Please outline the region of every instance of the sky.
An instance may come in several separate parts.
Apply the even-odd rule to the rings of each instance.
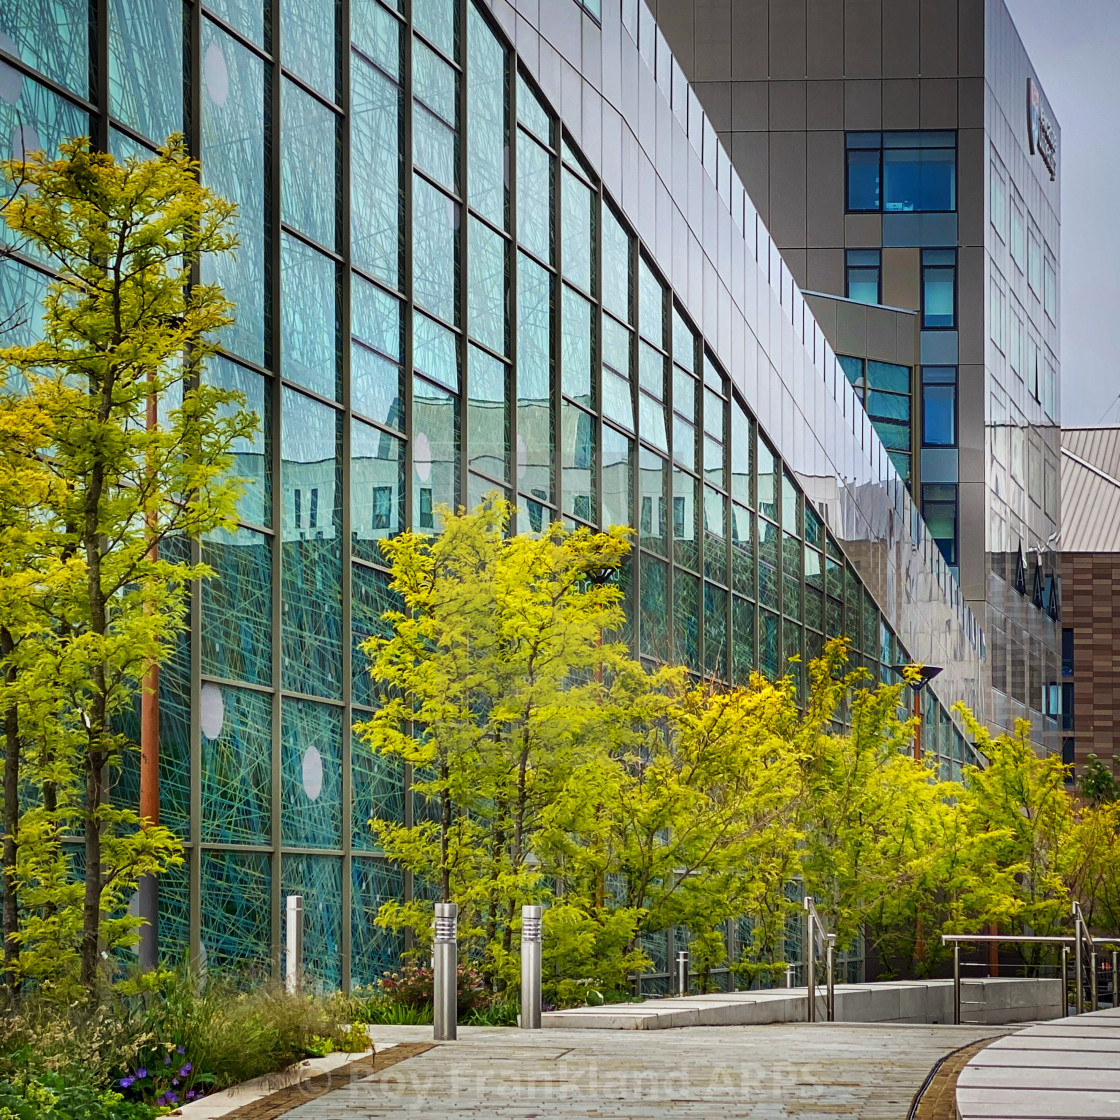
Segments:
[[[1063,427],[1120,422],[1120,51],[1120,0],[1005,0],[1060,126],[1061,228],[1061,363]]]

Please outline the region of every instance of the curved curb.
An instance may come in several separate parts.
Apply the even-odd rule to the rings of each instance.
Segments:
[[[905,1120],[956,1120],[956,1084],[962,1070],[972,1057],[1001,1036],[997,1035],[970,1043],[943,1056],[933,1067],[912,1100]]]

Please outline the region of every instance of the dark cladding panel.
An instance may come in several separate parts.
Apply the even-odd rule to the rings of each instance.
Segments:
[[[808,77],[814,79],[843,77],[844,71],[843,51],[837,48],[843,41],[844,29],[843,4],[837,0],[807,0],[806,11],[806,64]]]
[[[769,11],[769,67],[771,79],[796,79],[806,77],[806,0],[770,0]]]
[[[958,57],[957,52],[957,0],[921,0],[920,53],[921,75],[928,77],[953,76],[957,74]]]
[[[882,21],[881,0],[846,0],[844,7],[845,16],[844,43],[845,76],[851,78],[879,77],[882,73]]]
[[[919,0],[888,0],[883,5],[882,24],[883,77],[907,78],[916,76],[919,72]]]

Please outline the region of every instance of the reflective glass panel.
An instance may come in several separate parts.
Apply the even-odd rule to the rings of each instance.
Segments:
[[[470,126],[468,133],[468,188],[470,205],[501,229],[506,227],[507,139],[507,118],[506,61],[505,52],[475,6],[468,6],[467,53],[467,69],[470,77],[467,88]]]
[[[341,476],[340,465],[341,423],[337,411],[290,389],[284,389],[282,423],[282,481],[283,503],[282,532],[282,687],[311,695],[339,696],[341,692]]]
[[[672,520],[674,547],[673,552],[675,561],[693,570],[699,569],[699,515],[698,484],[695,479],[678,468],[673,469]]]
[[[274,0],[205,0],[204,7],[222,19],[236,30],[259,46],[264,46],[264,35],[265,21]]]
[[[643,447],[639,453],[638,478],[639,492],[639,541],[642,548],[654,551],[663,556],[668,554],[665,493],[668,467],[666,461]]]
[[[240,242],[236,254],[205,254],[201,266],[203,282],[218,284],[235,306],[235,323],[222,332],[222,343],[234,352],[261,364],[264,359],[265,319],[265,148],[264,103],[266,92],[266,64],[206,19],[202,21],[203,76],[201,165],[203,182],[211,191],[238,205],[234,226]]]
[[[469,469],[503,481],[508,481],[509,412],[507,387],[508,379],[508,366],[472,345],[469,350],[467,416],[467,448]]]
[[[229,974],[267,976],[271,963],[271,909],[272,875],[268,853],[224,851],[202,851],[200,872],[203,888],[200,922],[200,936],[209,966]],[[163,911],[166,877],[161,877],[160,902],[160,936],[161,948],[167,932]]]
[[[518,208],[517,217],[518,239],[528,249],[545,262],[553,263],[553,196],[552,155],[524,132],[519,130],[518,137],[517,197]]]
[[[518,105],[517,109],[518,121],[527,128],[543,142],[548,145],[552,145],[552,118],[523,77],[519,73],[517,84],[517,95]]]
[[[458,3],[454,0],[414,0],[412,7],[413,24],[418,31],[450,58],[456,59],[456,53],[458,34]]]
[[[591,191],[582,181],[565,168],[562,173],[562,209],[561,218],[563,275],[585,291],[592,294],[593,199]]]
[[[413,176],[413,288],[416,301],[444,321],[453,324],[458,324],[458,307],[457,302],[459,205],[417,174]]]
[[[279,0],[281,11],[281,57],[284,66],[332,101],[336,95],[336,46],[338,39],[338,0],[317,0],[313,4],[303,0]]]
[[[561,479],[564,511],[589,523],[594,523],[596,511],[595,474],[596,455],[595,436],[595,420],[587,413],[565,400],[562,407],[562,420]]]
[[[327,397],[336,398],[338,390],[337,291],[337,273],[335,261],[288,234],[281,234],[282,308],[282,371],[285,377]]]
[[[354,342],[351,347],[351,403],[354,410],[390,427],[403,431],[403,370],[399,363],[402,329],[400,304],[398,300],[355,274],[352,278],[351,299],[352,331]]]
[[[385,562],[377,542],[404,530],[405,524],[405,459],[403,441],[380,430],[355,419],[351,426],[350,469],[351,529],[351,551],[353,555],[374,562]]]
[[[956,209],[955,187],[956,183],[955,166],[956,154],[954,149],[919,148],[894,150],[885,149],[883,153],[883,211],[951,211]]]
[[[847,190],[849,211],[878,211],[880,196],[880,151],[876,150],[848,150],[847,155]]]
[[[401,174],[401,96],[398,86],[374,67],[355,55],[352,59],[350,121],[352,167],[363,169],[361,174],[352,174],[350,186],[351,253],[354,263],[394,287],[399,286],[402,217],[403,213]]]
[[[350,34],[353,45],[392,77],[399,78],[401,45],[400,38],[401,21],[394,18],[378,0],[350,0]]]
[[[249,529],[239,528],[234,531],[216,530],[206,535],[201,544],[201,560],[215,572],[214,578],[202,581],[201,654],[202,672],[213,676],[263,685],[272,683],[272,537]]]
[[[341,758],[342,712],[340,708],[312,702],[285,698],[281,705],[282,777],[283,807],[283,839],[286,846],[313,848],[336,848],[341,846]]]
[[[593,351],[592,320],[592,304],[578,293],[565,285],[563,292],[562,325],[562,387],[565,394],[590,407],[592,403]]]
[[[667,661],[669,654],[669,627],[667,623],[670,612],[668,577],[668,564],[643,553],[640,558],[640,651],[642,655],[660,661]]]
[[[337,990],[341,983],[341,924],[342,912],[339,901],[342,896],[341,858],[329,856],[285,854],[282,858],[281,890],[284,895],[299,894],[303,897],[304,915],[304,966],[307,979],[319,989],[329,991]]]
[[[553,429],[550,395],[552,276],[521,253],[519,260],[517,280],[518,290],[517,310],[519,322],[516,338],[517,350],[517,479],[519,487],[546,502],[552,501],[551,468],[552,433]]]
[[[602,523],[605,529],[614,525],[629,526],[632,522],[632,469],[633,447],[632,441],[608,425],[603,425],[602,446],[602,474],[603,504]]]
[[[601,240],[603,287],[602,295],[604,306],[622,321],[630,322],[631,264],[629,235],[608,205],[602,208],[602,231]]]
[[[754,604],[740,598],[732,596],[732,676],[735,684],[740,685],[748,683],[755,666],[755,611]]]
[[[703,589],[704,600],[704,673],[716,677],[726,677],[729,669],[727,612],[728,606],[728,591],[706,582]]]
[[[415,164],[450,190],[456,190],[458,185],[458,142],[457,138],[458,116],[458,79],[456,71],[438,55],[416,40],[413,55],[413,90],[416,102],[413,118],[413,153]]]
[[[173,132],[183,130],[183,0],[149,0],[148,4],[137,6],[125,0],[111,0],[109,7],[109,83],[110,111],[114,117],[151,139],[161,142]]]
[[[8,51],[36,70],[83,98],[90,96],[90,45],[91,10],[87,0],[0,0],[0,41]],[[0,76],[8,86],[2,100],[10,104],[19,97],[18,83],[22,77],[1,63]],[[25,151],[38,150],[34,146],[26,144]],[[15,88],[15,99],[7,96]],[[5,140],[11,134],[5,131]]]
[[[332,111],[285,78],[282,83],[282,220],[331,250],[337,249],[337,200],[338,118]]]
[[[639,380],[641,387],[659,400],[664,399],[665,387],[665,368],[666,360],[662,354],[643,341],[639,346]]]
[[[423,314],[415,312],[413,323],[413,357],[415,370],[435,379],[454,391],[459,389],[458,364],[458,352],[459,340],[454,333]]]
[[[723,584],[727,584],[727,543],[725,526],[727,507],[726,498],[708,487],[704,487],[704,519],[705,537],[704,566],[706,576]]]
[[[458,499],[459,467],[459,430],[458,397],[419,378],[413,380],[413,529],[417,531],[437,530],[441,523],[435,508],[441,504],[454,509]]]
[[[354,703],[368,707],[377,707],[380,686],[371,678],[369,657],[361,648],[365,641],[374,634],[383,637],[389,636],[390,624],[381,617],[388,610],[402,610],[403,604],[397,595],[389,590],[387,573],[359,564],[352,564],[352,608],[353,676],[352,695]],[[352,751],[353,755],[370,749],[354,737]],[[356,820],[355,828],[364,823]]]
[[[675,661],[695,671],[700,670],[700,580],[696,577],[677,569],[673,579],[673,651]]]
[[[272,787],[272,697],[266,693],[205,683],[202,687],[201,704],[203,714],[201,736],[202,816],[201,837],[204,842],[266,844],[272,839],[271,791]]]
[[[500,354],[508,353],[508,336],[506,314],[508,302],[507,279],[507,244],[504,238],[478,219],[469,217],[469,248],[468,323],[470,335]]]
[[[244,405],[229,404],[219,407],[218,415],[224,417],[233,416],[241,407],[257,416],[257,429],[253,435],[237,437],[231,449],[234,460],[228,476],[243,480],[245,489],[238,501],[237,512],[239,520],[267,527],[271,524],[271,455],[270,424],[271,383],[259,374],[216,354],[208,362],[204,377],[206,384],[243,394],[245,400]]]
[[[644,259],[640,257],[639,266],[639,313],[640,331],[643,336],[659,347],[665,347],[665,303],[664,288]]]

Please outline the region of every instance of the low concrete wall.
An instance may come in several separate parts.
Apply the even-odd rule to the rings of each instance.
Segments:
[[[548,1012],[542,1016],[542,1027],[589,1029],[663,1029],[687,1026],[732,1026],[804,1021],[806,1017],[806,988],[750,992],[721,993]],[[953,984],[948,979],[839,985],[835,988],[837,1022],[864,1022],[951,1023],[953,1019]],[[990,978],[962,980],[962,1021],[966,1023],[1006,1024],[1052,1019],[1064,1014],[1062,986],[1059,979]],[[818,995],[818,1010],[823,1018],[823,995]]]

